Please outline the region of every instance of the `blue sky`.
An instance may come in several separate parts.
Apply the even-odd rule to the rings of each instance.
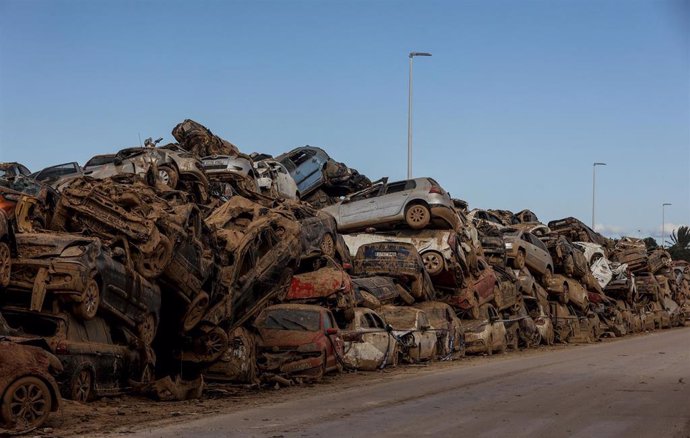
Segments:
[[[660,233],[662,201],[674,203],[666,209],[667,224],[690,224],[690,1],[589,0],[499,1],[256,1],[252,2],[0,0],[0,161],[21,161],[34,170],[63,161],[85,162],[90,156],[136,145],[140,138],[161,136],[172,142],[171,129],[185,118],[196,119],[246,152],[259,151],[275,154],[306,144],[322,146],[335,158],[372,177],[404,178],[406,166],[408,51],[432,51],[433,57],[415,59],[414,174],[433,176],[453,194],[480,208],[531,209],[544,221],[572,215],[591,222],[591,162],[607,162],[597,173],[597,222],[608,235]]]

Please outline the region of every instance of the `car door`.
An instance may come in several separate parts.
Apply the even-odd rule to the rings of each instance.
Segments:
[[[390,335],[386,328],[386,323],[380,316],[372,312],[367,314],[370,318],[382,341],[381,343],[384,347],[383,351],[386,356],[386,363],[392,363],[395,359],[394,355],[396,354],[396,341],[394,337]]]
[[[525,262],[528,267],[535,270],[541,272],[540,267],[539,269],[540,264],[538,260],[537,249],[533,244],[529,233],[524,232],[519,235],[520,244],[525,250]]]
[[[124,384],[123,378],[126,374],[125,363],[125,359],[122,353],[122,347],[113,344],[110,333],[109,328],[103,319],[99,318],[95,318],[84,322],[87,336],[90,344],[95,351],[95,355],[94,359],[97,376],[95,380],[96,388],[96,392],[100,394],[107,393],[115,393],[120,391],[122,384]]]
[[[531,233],[529,233],[529,237],[533,245],[534,249],[535,258],[535,262],[539,267],[542,271],[546,271],[547,266],[548,266],[552,263],[550,254],[546,246],[538,237]]]
[[[289,158],[295,165],[293,176],[301,195],[305,195],[314,190],[320,184],[323,179],[322,169],[324,162],[316,157],[316,151],[304,148]]]
[[[338,366],[339,357],[343,355],[344,342],[342,338],[339,334],[333,335],[329,335],[325,333],[329,328],[337,328],[337,325],[333,316],[330,311],[326,310],[322,313],[323,322],[324,336],[328,337],[327,344],[327,359],[326,366],[330,369]]]
[[[375,314],[366,312],[368,313],[361,314],[364,320],[362,326],[364,335],[363,336],[364,341],[369,343],[381,352],[381,356],[384,358],[389,351],[389,337],[381,320]]]
[[[371,187],[355,194],[346,199],[339,204],[338,213],[338,225],[341,229],[362,224],[375,225],[377,222],[378,213],[376,212],[377,206],[377,198],[382,188],[382,184],[376,184]]]
[[[435,331],[431,330],[431,325],[427,316],[424,312],[418,312],[417,317],[417,327],[420,332],[421,337],[420,350],[420,359],[431,359],[433,354],[433,349],[436,343],[437,339]]]
[[[412,191],[416,188],[416,184],[414,180],[402,181],[386,184],[382,194],[376,198],[377,217],[383,220],[388,220],[404,214],[404,208]]]

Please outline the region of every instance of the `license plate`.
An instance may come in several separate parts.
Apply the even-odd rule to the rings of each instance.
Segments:
[[[391,251],[379,251],[375,253],[376,257],[395,257],[397,256],[397,252]]]

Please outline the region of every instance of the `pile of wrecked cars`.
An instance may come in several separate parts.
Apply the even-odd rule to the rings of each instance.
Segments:
[[[664,249],[648,251],[642,241],[630,238],[608,240],[573,217],[542,224],[532,211],[469,210],[466,202],[453,198],[436,180],[426,177],[399,181],[371,180],[318,148],[306,145],[277,156],[241,153],[237,147],[192,120],[185,120],[171,131],[176,142],[161,146],[150,138],[143,146],[95,156],[82,166],[76,163],[53,166],[33,174],[21,163],[0,163],[0,421],[7,430],[38,428],[65,398],[85,403],[99,397],[138,392],[162,401],[201,396],[204,382],[285,385],[321,379],[325,374],[351,370],[376,370],[404,364],[456,359],[469,354],[491,354],[552,343],[593,342],[603,337],[684,325],[690,313],[690,264],[673,260]]]

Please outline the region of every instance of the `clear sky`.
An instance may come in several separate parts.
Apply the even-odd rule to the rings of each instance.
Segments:
[[[246,152],[259,151],[275,154],[306,144],[322,146],[333,156],[371,177],[404,178],[406,166],[408,51],[430,51],[433,58],[415,58],[414,175],[434,177],[453,194],[480,208],[532,209],[544,222],[571,215],[591,221],[592,161],[609,163],[597,171],[597,228],[610,235],[659,235],[662,202],[674,203],[666,209],[667,224],[690,224],[690,1],[589,0],[497,1],[212,1],[0,1],[0,161],[21,161],[34,170],[68,160],[82,163],[92,156],[139,144],[140,138],[161,136],[172,142],[171,129],[185,118],[196,119]]]

